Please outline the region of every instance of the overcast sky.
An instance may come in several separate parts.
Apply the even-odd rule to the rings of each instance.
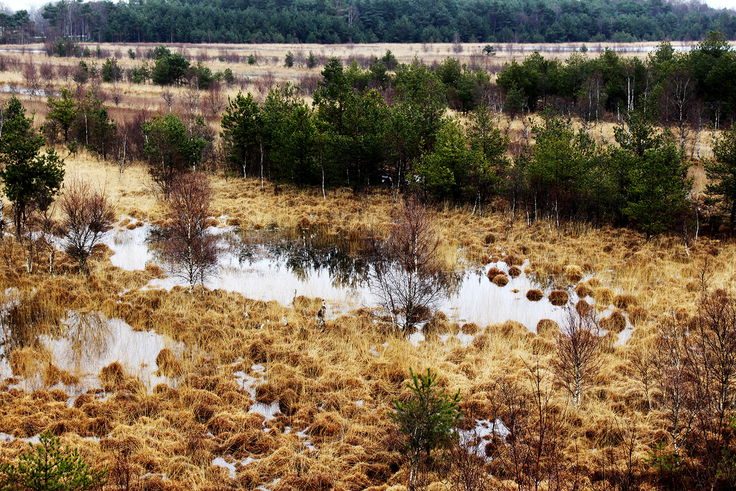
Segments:
[[[47,0],[0,0],[0,3],[15,11],[17,10],[24,9],[30,10],[32,6],[38,7],[50,2]],[[705,0],[705,3],[714,8],[729,8],[736,9],[736,0]]]
[[[714,8],[719,8],[717,9],[726,8],[736,9],[736,0],[706,0],[705,3]]]

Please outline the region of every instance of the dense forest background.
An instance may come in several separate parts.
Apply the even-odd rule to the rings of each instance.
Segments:
[[[531,43],[675,40],[700,40],[709,30],[719,30],[729,39],[736,37],[736,16],[724,10],[715,10],[695,0],[687,3],[663,0],[466,0],[401,1],[381,0],[134,0],[127,2],[98,1],[82,3],[63,0],[45,5],[39,19],[31,19],[26,11],[0,15],[1,42],[21,42],[47,35],[73,37],[80,41],[113,42],[158,42],[297,43],[451,42]]]

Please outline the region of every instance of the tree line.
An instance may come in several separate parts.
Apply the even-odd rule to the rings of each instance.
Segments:
[[[430,3],[413,1],[393,2],[386,0],[354,0],[349,2],[299,1],[265,2],[261,0],[181,1],[148,0],[137,2],[116,2],[102,1],[81,3],[62,0],[46,5],[36,29],[52,37],[61,36],[86,41],[109,42],[299,43],[449,42],[454,41],[470,42],[527,43],[558,42],[647,41],[664,39],[699,40],[710,30],[720,30],[731,39],[736,35],[736,17],[724,10],[718,11],[698,2],[671,2],[666,0],[618,1],[593,0],[584,2],[572,0],[442,0]]]
[[[689,52],[677,52],[668,41],[663,42],[644,60],[634,57],[624,58],[607,49],[598,58],[591,58],[583,53],[575,53],[564,62],[546,59],[536,52],[520,62],[514,60],[499,72],[497,83],[506,95],[505,104],[508,111],[518,114],[536,110],[549,104],[568,114],[574,113],[588,124],[600,118],[603,111],[622,113],[640,109],[665,126],[673,128],[683,143],[689,127],[701,128],[711,122],[717,129],[723,120],[732,122],[736,113],[736,91],[733,85],[736,55],[723,33],[711,32]]]
[[[194,99],[183,114],[152,115],[142,112],[124,122],[114,123],[97,93],[78,83],[76,92],[66,88],[48,99],[49,112],[43,129],[49,143],[65,143],[73,153],[81,146],[119,164],[122,171],[135,158],[149,162],[152,176],[166,195],[176,176],[189,170],[224,169],[227,175],[260,179],[262,187],[284,183],[319,187],[322,192],[346,185],[357,192],[380,185],[394,193],[414,193],[426,201],[466,203],[481,213],[493,206],[506,208],[513,218],[524,216],[530,221],[545,219],[552,227],[571,221],[636,225],[649,236],[673,229],[685,232],[699,226],[704,204],[722,205],[732,225],[735,221],[733,163],[729,163],[733,132],[725,132],[715,146],[716,162],[705,165],[712,180],[709,203],[690,194],[684,138],[732,116],[729,90],[715,91],[717,80],[735,56],[727,42],[714,33],[688,54],[676,54],[666,42],[644,62],[623,59],[609,50],[593,60],[582,54],[564,63],[548,61],[536,54],[503,67],[496,85],[482,68],[472,69],[451,58],[431,67],[419,61],[397,65],[390,54],[373,60],[366,69],[355,63],[345,67],[337,57],[326,62],[310,105],[304,99],[300,87],[289,84],[275,86],[262,100],[242,92],[223,105],[220,135],[214,134],[199,109],[196,77],[190,80]],[[510,126],[500,127],[502,113],[510,120],[521,114],[524,127],[520,139],[510,143]],[[617,121],[613,139],[596,139],[595,125],[604,119]],[[571,116],[578,115],[583,124],[575,130]],[[685,79],[684,92],[678,92],[676,80]],[[457,110],[452,117],[447,107]]]

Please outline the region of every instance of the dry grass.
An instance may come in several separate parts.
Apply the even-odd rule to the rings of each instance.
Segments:
[[[143,288],[151,279],[163,276],[159,267],[129,273],[112,266],[104,252],[94,258],[89,276],[61,271],[55,276],[25,273],[20,248],[7,239],[0,250],[0,291],[20,300],[15,319],[32,333],[56,331],[67,311],[96,312],[126,321],[137,330],[154,330],[188,346],[182,356],[165,349],[156,357],[159,373],[171,378],[171,386],[160,385],[149,391],[119,364],[108,365],[100,374],[106,394],[90,391],[67,403],[69,395],[55,383],[75,384],[74,375],[59,370],[40,346],[31,342],[11,354],[13,378],[5,380],[0,395],[0,432],[26,438],[48,428],[99,466],[129,455],[131,472],[149,489],[221,489],[242,486],[251,490],[280,478],[280,489],[401,489],[407,470],[389,417],[395,398],[407,398],[408,367],[438,371],[440,383],[451,391],[460,390],[464,407],[479,419],[495,420],[502,383],[529,389],[529,366],[540,363],[555,407],[564,408],[562,423],[567,441],[565,459],[574,460],[584,476],[593,476],[602,466],[599,455],[619,441],[612,429],[635,420],[639,431],[635,455],[641,458],[661,436],[661,425],[644,409],[646,402],[630,365],[631,346],[615,346],[616,334],[626,327],[626,314],[636,330],[630,344],[647,341],[666,312],[686,313],[694,304],[704,283],[709,289],[736,285],[736,245],[704,236],[687,250],[679,239],[665,236],[646,242],[639,233],[623,229],[564,229],[559,237],[544,224],[509,223],[505,214],[472,215],[469,209],[448,206],[438,210],[435,221],[443,239],[445,261],[507,262],[509,275],[492,269],[487,276],[497,285],[524,272],[535,276],[541,286],[525,293],[530,300],[541,300],[551,289],[550,302],[564,303],[573,284],[579,298],[592,297],[598,310],[616,307],[600,324],[606,331],[600,371],[581,411],[572,410],[567,394],[553,388],[551,370],[558,324],[547,319],[538,323],[535,334],[514,321],[488,326],[454,324],[438,312],[425,327],[426,341],[416,346],[379,328],[372,315],[364,310],[329,320],[318,330],[314,317],[322,301],[299,296],[292,307],[250,299],[223,291],[199,291],[191,295],[182,287],[166,292]],[[304,227],[330,235],[359,238],[369,229],[386,229],[398,207],[380,191],[358,196],[342,189],[329,192],[326,201],[316,192],[284,187],[277,197],[254,180],[213,178],[215,220],[250,230]],[[67,176],[82,176],[105,188],[114,200],[121,225],[135,228],[140,220],[157,222],[162,211],[143,166],[131,166],[121,178],[116,167],[83,154],[67,159]],[[254,402],[266,404],[279,401],[280,413],[270,420],[249,411]],[[0,456],[12,459],[27,447],[19,440],[0,443]],[[253,397],[234,377],[239,370],[261,381]],[[147,87],[130,87],[131,106],[154,96]],[[236,479],[211,462],[217,456],[236,463]],[[461,332],[476,337],[465,347],[457,336]],[[15,386],[23,379],[34,380],[23,389]],[[38,98],[34,100],[41,116],[45,104]],[[236,48],[212,47],[212,54]],[[252,370],[254,364],[263,366],[263,375]],[[447,476],[434,476],[438,488]],[[513,487],[510,479],[497,487]],[[590,308],[584,300],[577,309]]]

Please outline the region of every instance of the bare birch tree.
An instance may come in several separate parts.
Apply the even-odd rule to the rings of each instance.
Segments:
[[[212,197],[212,192],[208,178],[204,173],[196,172],[195,173],[181,174],[174,179],[169,198],[170,225],[164,230],[162,254],[169,265],[172,274],[188,282],[190,293],[198,283],[203,285],[206,278],[214,273],[217,263],[216,238],[206,231],[206,222]]]

